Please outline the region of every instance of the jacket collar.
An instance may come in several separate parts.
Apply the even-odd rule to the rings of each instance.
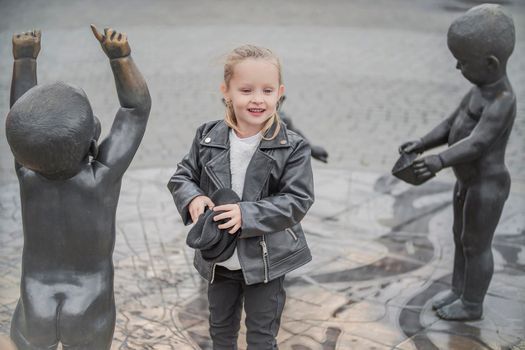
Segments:
[[[227,125],[224,120],[221,120],[204,136],[200,143],[203,146],[220,148],[225,149],[229,149],[229,132],[230,128]],[[280,129],[276,137],[270,140],[262,139],[259,145],[259,149],[265,149],[286,148],[290,146],[287,134],[287,129],[285,124],[281,122],[280,125]],[[265,137],[270,137],[273,135],[276,125],[274,125],[265,133]]]

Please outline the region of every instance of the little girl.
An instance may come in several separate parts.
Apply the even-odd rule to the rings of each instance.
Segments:
[[[199,250],[195,251],[194,265],[200,274],[209,281],[208,291],[210,331],[214,349],[236,349],[243,302],[246,315],[248,349],[277,349],[276,338],[285,301],[284,280],[285,274],[309,262],[311,257],[300,222],[314,201],[313,180],[310,159],[310,145],[280,122],[277,112],[278,103],[284,91],[279,60],[269,49],[249,45],[236,48],[228,55],[224,68],[224,81],[220,87],[225,100],[226,111],[224,120],[208,122],[198,128],[190,150],[180,163],[168,184],[178,210],[185,224],[195,223],[207,207],[217,213],[213,220],[224,222],[217,227],[234,235],[240,229],[234,254],[227,260],[220,263],[207,262],[202,256]],[[208,196],[220,188],[231,188],[242,199],[237,204],[215,205]]]

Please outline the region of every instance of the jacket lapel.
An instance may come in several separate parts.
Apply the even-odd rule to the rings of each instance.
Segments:
[[[229,128],[224,121],[220,121],[204,136],[200,143],[204,147],[216,148],[218,153],[205,164],[205,171],[218,188],[231,188],[230,156],[229,134]]]
[[[205,170],[208,175],[218,188],[231,188],[230,156],[230,152],[229,148],[222,151],[216,156],[209,161],[205,166]]]
[[[279,132],[276,137],[270,140],[262,139],[249,164],[246,172],[242,200],[245,201],[255,201],[260,199],[260,195],[274,167],[275,160],[271,155],[267,153],[268,150],[291,147],[289,145],[285,124],[281,123],[281,127]],[[270,138],[273,134],[275,129],[275,125],[265,133],[265,138]]]
[[[270,174],[273,167],[274,158],[257,148],[249,164],[246,172],[242,198],[243,201],[255,201],[259,199],[260,193]]]

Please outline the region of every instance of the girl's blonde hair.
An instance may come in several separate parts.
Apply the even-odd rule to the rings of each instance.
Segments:
[[[282,85],[281,65],[277,56],[271,51],[269,49],[252,45],[244,45],[234,49],[226,58],[224,66],[224,82],[228,90],[230,82],[233,76],[234,68],[236,64],[250,58],[257,59],[264,59],[269,61],[277,67],[279,79],[279,85]],[[265,123],[262,130],[263,138],[270,141],[276,137],[280,130],[280,118],[276,108],[276,110]],[[225,101],[226,106],[225,119],[226,124],[231,128],[237,131],[240,131],[231,101]],[[269,138],[264,137],[265,133],[275,124],[276,126],[273,135]]]

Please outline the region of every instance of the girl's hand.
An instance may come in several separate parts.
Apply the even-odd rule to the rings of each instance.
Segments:
[[[209,209],[213,209],[214,205],[214,204],[209,197],[202,195],[194,198],[190,203],[188,207],[189,212],[193,223],[197,222],[198,219],[200,215],[204,213],[206,205]]]
[[[218,221],[226,219],[230,219],[225,223],[218,225],[218,229],[227,229],[232,228],[228,231],[231,235],[235,233],[242,227],[242,217],[239,205],[237,204],[225,204],[227,205],[222,205],[214,207],[213,210],[216,212],[223,212],[214,216],[214,221]]]

